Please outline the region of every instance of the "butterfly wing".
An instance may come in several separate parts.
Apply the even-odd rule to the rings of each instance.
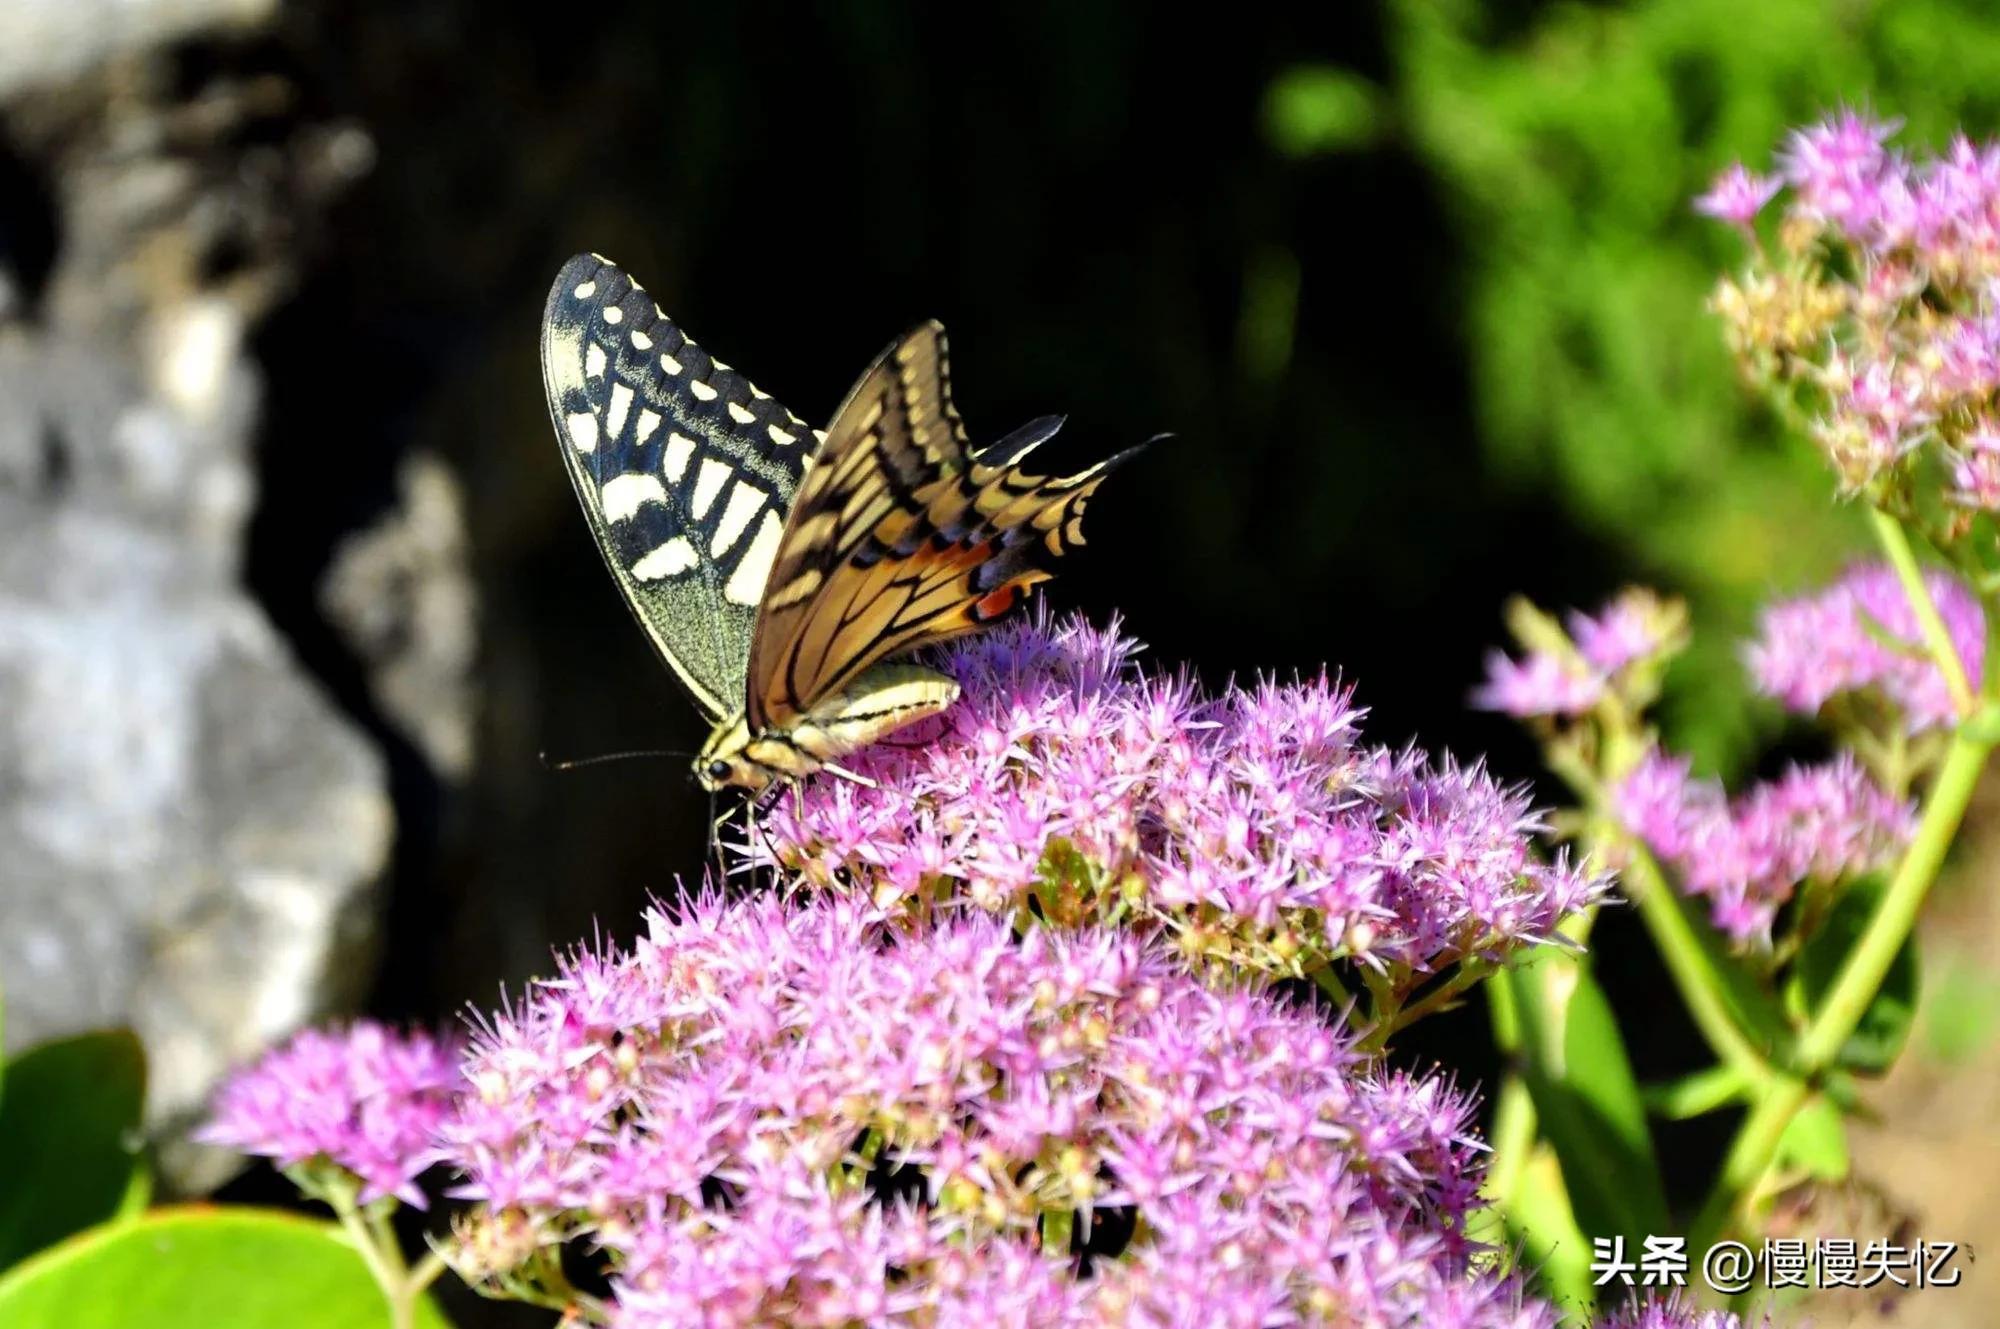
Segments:
[[[713,719],[733,714],[741,707],[752,640],[765,581],[816,436],[800,419],[690,341],[625,273],[599,256],[583,255],[566,262],[549,295],[542,326],[542,362],[546,395],[566,466],[601,551],[627,603],[668,665]]]
[[[1104,477],[1129,451],[1074,476],[1053,479],[1024,474],[1016,464],[1061,422],[1040,420],[975,455],[950,397],[948,350],[942,326],[932,321],[912,330],[880,356],[851,390],[799,487],[771,573],[750,651],[747,717],[751,731],[789,727],[885,657],[979,628],[1013,608],[1026,588],[1050,575],[1040,564],[1082,541],[1080,519],[1086,501]]]

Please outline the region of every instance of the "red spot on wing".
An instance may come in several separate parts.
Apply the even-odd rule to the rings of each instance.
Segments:
[[[1013,582],[999,587],[976,602],[973,608],[973,616],[979,621],[984,622],[1003,615],[1011,609],[1017,601],[1019,588]]]

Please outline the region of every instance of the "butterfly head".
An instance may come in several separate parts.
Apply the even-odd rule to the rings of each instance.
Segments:
[[[757,794],[772,784],[778,773],[751,759],[748,753],[751,736],[745,717],[739,714],[732,719],[716,726],[693,761],[693,774],[698,784],[707,792],[714,793],[726,788],[738,788]]]

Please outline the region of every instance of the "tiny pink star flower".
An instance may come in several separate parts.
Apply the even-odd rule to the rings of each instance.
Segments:
[[[1685,611],[1646,588],[1627,588],[1590,615],[1574,610],[1565,616],[1570,650],[1538,645],[1516,660],[1497,650],[1487,654],[1485,680],[1470,696],[1472,706],[1525,718],[1549,717],[1566,719],[1589,714],[1608,694],[1625,694],[1638,675],[1635,666],[1663,663],[1684,645]]]
[[[430,1164],[433,1134],[461,1083],[457,1044],[419,1032],[402,1033],[371,1021],[358,1021],[343,1028],[306,1031],[227,1080],[215,1098],[209,1121],[196,1134],[204,1142],[270,1158],[283,1168],[325,1161],[359,1178],[361,1204],[389,1195],[421,1209],[426,1201],[415,1180]]]
[[[1474,954],[1493,957],[1553,935],[1561,918],[1603,894],[1609,883],[1559,857],[1551,861],[1529,852],[1543,825],[1522,792],[1500,785],[1482,767],[1366,745],[1351,690],[1323,676],[1289,684],[1269,681],[1207,697],[1183,674],[1150,674],[1135,667],[1136,642],[1078,620],[1056,623],[1036,617],[950,647],[939,663],[960,682],[962,697],[920,744],[876,746],[848,763],[873,785],[817,780],[769,808],[745,852],[818,886],[901,902],[952,896],[994,913],[1034,907],[1079,921],[1134,909],[1172,927],[1200,915],[1213,952],[1257,968],[1294,972],[1340,957],[1430,973]],[[954,855],[923,851],[924,872],[899,871],[938,831],[950,837]],[[1630,634],[1616,623],[1605,630],[1606,643]]]
[[[1695,211],[1747,229],[1761,210],[1776,194],[1784,183],[1780,178],[1755,175],[1739,162],[1727,168],[1718,176],[1710,189],[1694,201]]]
[[[1794,131],[1780,160],[1785,176],[1797,193],[1800,210],[1836,225],[1857,236],[1872,235],[1882,216],[1884,182],[1896,179],[1904,166],[1886,146],[1901,122],[1877,120],[1849,108],[1819,124]]]
[[[1485,681],[1472,693],[1472,706],[1520,717],[1582,715],[1594,708],[1604,695],[1605,685],[1602,675],[1578,666],[1551,651],[1534,651],[1517,660],[1495,650],[1487,656]]]
[[[1681,614],[1670,611],[1658,595],[1642,588],[1625,590],[1602,607],[1595,616],[1572,611],[1565,620],[1574,644],[1587,663],[1607,679],[1637,662],[1655,660],[1678,647],[1677,636],[1683,631]]]
[[[535,1251],[581,1243],[609,1261],[607,1323],[623,1329],[705,1324],[1088,1326],[1298,1323],[1342,1305],[1386,1323],[1554,1329],[1555,1311],[1486,1271],[1466,1233],[1482,1179],[1475,1100],[1444,1077],[1383,1068],[1319,1012],[1253,986],[1210,987],[1145,938],[1098,928],[1028,929],[967,909],[908,925],[850,897],[724,899],[704,893],[673,913],[655,912],[634,949],[579,952],[474,1033],[464,1091],[436,1130],[440,1154],[465,1176],[461,1194],[482,1203],[460,1230],[453,1258],[473,1278],[510,1275]],[[1044,1237],[1058,1218],[1081,1240],[1116,1216],[1137,1234],[1106,1246],[1083,1271]],[[487,1232],[526,1234],[525,1245],[481,1238]]]
[[[1664,1297],[1654,1294],[1637,1297],[1601,1316],[1596,1323],[1596,1329],[1743,1329],[1743,1322],[1735,1313],[1697,1307],[1677,1292]],[[1767,1318],[1758,1323],[1769,1325]]]
[[[1965,507],[1991,512],[2000,511],[2000,428],[1990,421],[1983,423],[1961,440],[1952,464],[1953,489],[1951,495],[1953,501]]]
[[[1957,714],[1943,676],[1933,662],[1901,582],[1886,564],[1863,564],[1852,569],[1826,590],[1773,604],[1764,611],[1758,635],[1747,650],[1747,661],[1756,687],[1796,711],[1812,714],[1837,695],[1867,691],[1893,705],[1910,733],[1951,726]],[[1926,572],[1925,583],[1969,678],[1980,678],[1985,653],[1985,622],[1978,600],[1963,584],[1941,571]]]
[[[1794,766],[1776,781],[1760,784],[1732,801],[1726,797],[1719,782],[1692,780],[1687,760],[1654,752],[1639,763],[1617,788],[1614,803],[1623,822],[1677,875],[1684,892],[1708,898],[1715,926],[1739,942],[1768,937],[1777,914],[1803,881],[1835,882],[1892,864],[1914,833],[1915,805],[1889,796],[1845,754],[1820,766]]]

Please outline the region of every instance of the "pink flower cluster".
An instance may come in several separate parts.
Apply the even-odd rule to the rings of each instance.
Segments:
[[[1601,896],[1605,881],[1530,849],[1542,823],[1522,791],[1500,786],[1482,769],[1364,745],[1350,691],[1325,679],[1203,696],[1185,676],[1146,676],[1133,667],[1134,642],[1076,621],[1034,619],[952,646],[941,664],[962,683],[964,697],[919,745],[878,745],[852,763],[874,786],[820,780],[804,799],[776,799],[745,848],[809,884],[915,906],[950,894],[995,912],[1034,907],[1043,917],[1071,923],[1138,911],[1170,926],[1184,952],[1280,973],[1303,973],[1337,958],[1428,974],[1474,954],[1492,958],[1551,935],[1558,921]],[[1604,649],[1625,649],[1607,626]]]
[[[1935,443],[1955,478],[1952,499],[1968,509],[2000,510],[2000,459],[1994,455],[1996,391],[2000,391],[2000,312],[1993,300],[2000,269],[2000,148],[1956,136],[1939,157],[1909,155],[1888,146],[1897,124],[1846,111],[1791,135],[1775,177],[1761,177],[1732,165],[1696,203],[1697,209],[1750,231],[1755,217],[1782,188],[1789,187],[1776,257],[1759,251],[1748,274],[1721,287],[1716,304],[1732,324],[1732,338],[1756,375],[1810,387],[1815,432],[1850,493],[1912,478],[1902,461]]]
[[[580,952],[476,1037],[465,1094],[439,1136],[482,1215],[460,1226],[460,1267],[472,1277],[502,1278],[531,1253],[584,1237],[610,1258],[618,1329],[764,1324],[1247,1325],[1302,1322],[1541,1327],[1556,1318],[1507,1283],[1477,1273],[1463,1226],[1479,1184],[1472,1100],[1447,1082],[1364,1063],[1319,1011],[1292,1008],[1260,990],[1208,988],[1158,950],[1123,932],[1035,927],[1022,936],[976,910],[905,930],[851,896],[793,906],[769,894],[735,904],[704,897],[674,916],[657,913],[632,953]],[[1138,1236],[1097,1253],[1081,1277],[1075,1253],[1104,1223],[1136,1219]]]
[[[1741,1321],[1734,1313],[1718,1310],[1702,1310],[1677,1294],[1664,1298],[1637,1298],[1599,1319],[1597,1329],[1740,1329]],[[1770,1322],[1766,1316],[1760,1323],[1768,1326]]]
[[[436,1160],[456,1165],[477,1208],[458,1219],[450,1255],[468,1277],[521,1293],[578,1238],[610,1261],[612,1295],[591,1316],[609,1329],[702,1325],[1159,1326],[1383,1325],[1406,1329],[1555,1329],[1557,1311],[1489,1272],[1464,1234],[1479,1182],[1472,1099],[1439,1078],[1382,1070],[1319,1016],[1253,990],[1207,988],[1143,941],[1095,930],[1033,931],[1023,938],[977,913],[914,932],[895,929],[854,902],[828,899],[801,908],[770,896],[733,905],[705,897],[677,916],[658,915],[631,954],[581,951],[480,1031],[460,1077],[444,1044],[370,1024],[298,1037],[226,1086],[205,1137],[290,1163],[329,1163],[375,1179],[375,1192],[420,1202],[411,1179]],[[1611,1314],[1600,1329],[1738,1329],[1735,1318],[1654,1300]]]
[[[1517,660],[1496,649],[1487,655],[1485,681],[1472,693],[1473,706],[1523,718],[1580,716],[1594,709],[1632,667],[1657,662],[1680,647],[1685,618],[1648,590],[1633,589],[1614,597],[1595,617],[1574,611],[1565,618],[1569,640],[1563,650],[1547,647],[1530,650]]]
[[[458,1045],[420,1033],[399,1033],[372,1021],[358,1021],[344,1028],[305,1031],[228,1081],[216,1098],[209,1123],[196,1136],[205,1142],[269,1158],[284,1168],[327,1163],[359,1178],[363,1205],[388,1195],[421,1208],[426,1203],[414,1180],[428,1165],[435,1132],[461,1082]]]
[[[1802,881],[1831,882],[1889,865],[1914,833],[1915,808],[1885,793],[1845,754],[1822,766],[1796,766],[1774,781],[1760,784],[1731,802],[1718,782],[1691,779],[1688,760],[1654,753],[1644,759],[1616,789],[1616,806],[1621,819],[1676,873],[1685,891],[1708,898],[1716,927],[1736,940],[1769,939],[1774,918]]]
[[[1893,570],[1884,564],[1857,565],[1824,591],[1776,603],[1764,610],[1758,636],[1746,654],[1757,688],[1796,711],[1812,714],[1836,696],[1866,692],[1892,709],[1897,723],[1909,734],[1952,726],[1958,717],[1942,675],[1929,654],[1908,597]],[[1970,679],[1979,680],[1985,657],[1985,620],[1979,601],[1966,586],[1943,572],[1927,572],[1924,582]]]

